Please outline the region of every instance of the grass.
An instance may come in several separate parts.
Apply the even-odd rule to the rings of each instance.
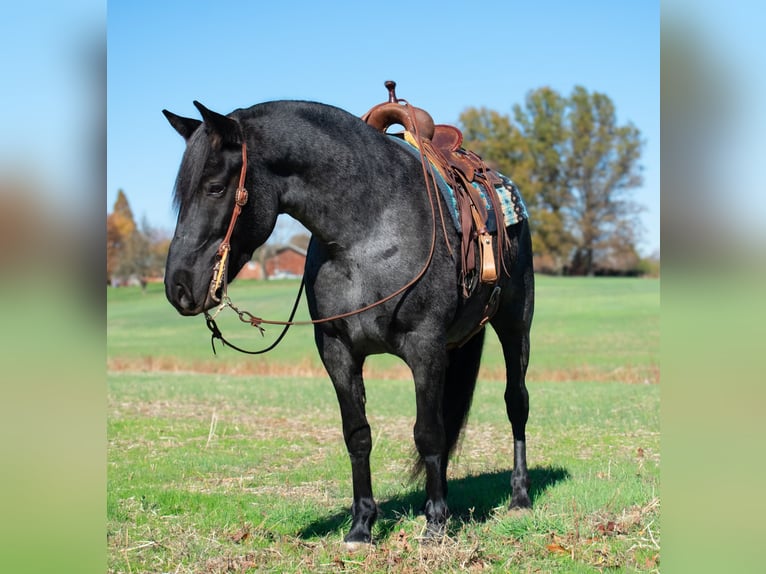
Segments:
[[[642,383],[658,381],[658,283],[633,280],[562,280],[540,278],[532,360],[541,363],[529,381],[531,408],[527,439],[534,509],[524,512],[508,512],[512,443],[491,341],[462,444],[450,467],[450,520],[447,538],[441,544],[421,545],[423,489],[406,479],[412,458],[413,388],[396,361],[373,364],[367,386],[367,405],[374,438],[372,461],[373,483],[382,514],[373,532],[377,544],[366,551],[351,554],[340,543],[349,523],[351,480],[334,392],[326,376],[316,375],[309,331],[294,330],[271,358],[268,367],[238,366],[262,361],[225,351],[212,359],[203,323],[176,317],[159,292],[122,289],[108,292],[108,448],[107,539],[109,573],[162,572],[564,572],[657,571],[659,567],[659,385]],[[289,308],[294,285],[245,284],[241,296],[266,316],[282,316]],[[239,338],[244,326],[231,326]]]
[[[577,278],[561,279],[537,276],[535,317],[532,334],[532,354],[529,376],[531,380],[655,382],[659,381],[659,281],[612,278]],[[325,376],[313,343],[312,327],[293,327],[276,350],[256,358],[247,358],[218,344],[218,356],[212,356],[209,333],[202,317],[189,318],[178,315],[165,299],[161,285],[150,285],[145,295],[137,288],[107,289],[107,357],[110,370],[187,370],[234,374]],[[236,305],[259,316],[271,319],[286,319],[298,289],[298,281],[246,281],[232,285],[230,293]],[[218,322],[225,335],[237,344],[249,349],[263,348],[275,339],[280,331],[278,327],[269,327],[265,336],[239,320],[231,312],[220,315]],[[410,374],[398,359],[388,356],[375,356],[368,360],[367,375],[379,378],[409,379]],[[481,377],[504,381],[504,369],[499,343],[490,328],[483,360]],[[304,299],[295,319],[309,319]]]

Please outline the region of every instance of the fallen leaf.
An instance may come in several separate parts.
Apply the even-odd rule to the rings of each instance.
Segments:
[[[228,537],[235,543],[241,543],[249,537],[250,532],[249,527],[246,527],[234,534]]]
[[[410,551],[411,547],[408,541],[408,536],[404,529],[400,529],[397,535],[396,541],[396,545],[402,550],[406,551]]]
[[[606,523],[598,524],[596,528],[600,533],[605,535],[614,533],[616,528],[616,523],[613,521],[609,521]]]
[[[567,554],[570,552],[569,551],[557,543],[551,543],[553,544],[549,544],[545,547],[547,548],[549,552],[563,554]]]

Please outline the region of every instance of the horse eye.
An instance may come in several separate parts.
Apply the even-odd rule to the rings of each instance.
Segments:
[[[222,184],[214,183],[208,187],[207,194],[214,196],[220,196],[225,192],[226,186]]]

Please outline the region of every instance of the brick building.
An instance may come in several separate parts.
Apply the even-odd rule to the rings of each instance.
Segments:
[[[306,251],[300,248],[290,245],[279,248],[271,257],[266,259],[263,265],[255,261],[248,262],[242,269],[237,277],[241,279],[264,279],[289,278],[302,277],[306,258]]]

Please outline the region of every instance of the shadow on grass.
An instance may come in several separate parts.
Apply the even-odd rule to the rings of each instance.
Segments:
[[[511,470],[483,473],[449,481],[448,503],[450,508],[451,529],[459,530],[464,524],[471,522],[485,522],[489,520],[498,507],[507,507],[510,501],[510,482]],[[397,526],[399,516],[421,513],[426,494],[420,484],[408,492],[391,498],[379,503],[379,519],[375,526],[376,538],[386,539]],[[529,492],[533,507],[536,500],[543,492],[557,483],[569,479],[570,475],[566,469],[558,467],[540,467],[529,469],[531,484]],[[299,532],[299,537],[304,539],[324,536],[350,527],[350,510],[345,509],[313,522]]]

